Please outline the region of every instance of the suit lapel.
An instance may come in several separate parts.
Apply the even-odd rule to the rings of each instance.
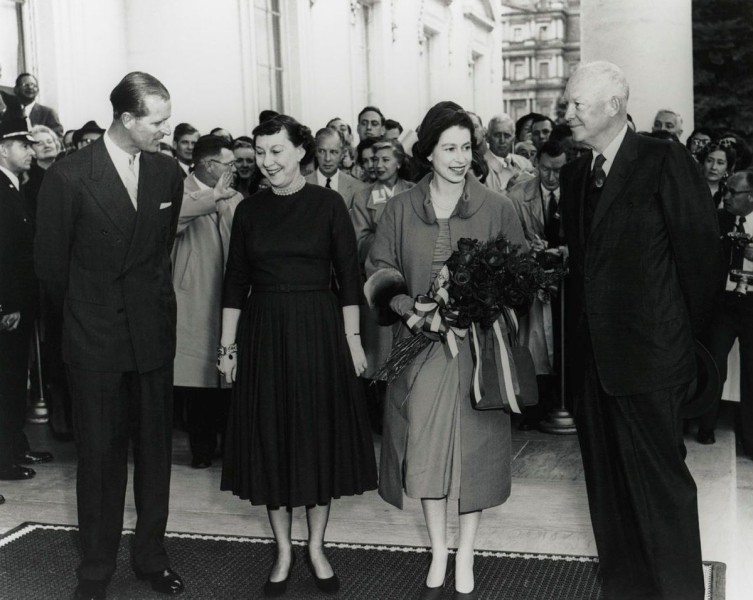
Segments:
[[[586,199],[586,193],[588,178],[590,174],[590,168],[592,155],[589,153],[576,160],[580,161],[575,166],[576,175],[573,180],[571,197],[573,201],[571,213],[575,216],[575,224],[581,248],[585,248],[586,241],[584,219],[584,211]]]
[[[637,156],[637,135],[628,128],[626,135],[616,155],[608,175],[601,195],[596,206],[591,228],[591,233],[595,230],[601,220],[614,202],[626,188],[625,183],[634,167],[633,162]]]
[[[136,212],[126,189],[116,170],[102,139],[92,144],[92,160],[91,177],[83,180],[85,184],[96,201],[118,229],[128,240],[132,238],[136,221]]]
[[[534,220],[538,222],[541,231],[545,231],[545,220],[543,212],[545,201],[542,192],[541,184],[538,176],[532,181],[535,181],[535,186],[533,192],[530,197],[530,201],[532,204],[532,213]]]
[[[136,254],[144,248],[144,243],[149,235],[150,230],[155,226],[158,212],[160,196],[153,191],[155,177],[161,172],[153,156],[146,152],[142,152],[140,156],[137,204],[135,227],[124,265],[124,269],[129,267],[132,263]]]

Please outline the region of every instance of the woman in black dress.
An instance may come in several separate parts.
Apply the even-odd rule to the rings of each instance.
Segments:
[[[313,154],[313,139],[309,129],[283,114],[259,125],[253,132],[257,166],[272,185],[238,206],[233,223],[223,298],[223,323],[218,367],[227,379],[235,382],[229,419],[221,487],[256,505],[266,505],[277,545],[277,557],[264,590],[269,597],[282,594],[295,559],[291,543],[292,507],[306,506],[309,531],[308,549],[317,587],[326,592],[336,592],[340,584],[322,550],[331,499],[376,489],[376,466],[366,410],[357,376],[367,367],[359,330],[359,305],[361,301],[361,280],[354,229],[341,196],[332,190],[304,183],[298,164]],[[331,272],[338,280],[339,300],[331,291]]]

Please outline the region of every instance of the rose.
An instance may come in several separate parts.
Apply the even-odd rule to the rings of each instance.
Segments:
[[[508,288],[505,292],[506,305],[512,307],[516,307],[523,306],[526,301],[526,296],[521,290],[514,288]]]
[[[495,300],[494,296],[488,291],[481,290],[477,293],[477,297],[480,302],[488,306],[494,304]]]
[[[466,314],[474,321],[478,321],[484,313],[482,306],[475,303],[470,305],[467,309]]]
[[[457,320],[457,326],[462,329],[466,329],[470,326],[472,321],[470,317],[465,313],[461,313]]]
[[[477,240],[468,238],[460,238],[457,243],[460,253],[472,253],[476,246]]]
[[[459,257],[459,261],[461,265],[466,266],[470,265],[473,261],[475,256],[471,253],[461,253]]]
[[[485,260],[487,264],[491,267],[498,267],[504,262],[504,258],[501,252],[497,248],[493,248],[486,252]]]
[[[504,255],[508,255],[510,253],[511,245],[508,240],[503,237],[501,237],[496,240],[495,245],[498,250]]]
[[[467,269],[460,267],[453,274],[452,279],[455,284],[459,286],[463,286],[468,284],[472,281],[472,277],[470,273]]]

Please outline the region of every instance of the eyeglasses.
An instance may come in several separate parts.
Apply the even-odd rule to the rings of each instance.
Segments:
[[[241,166],[247,164],[254,165],[255,163],[255,159],[251,158],[239,158],[234,161],[235,165],[237,166]]]
[[[224,166],[225,167],[230,168],[236,165],[236,161],[234,160],[226,163],[215,159],[209,159],[209,162],[214,162]]]
[[[735,190],[731,188],[727,187],[727,193],[728,193],[732,196],[736,196],[736,195],[745,193],[749,193],[753,192],[753,190],[749,189],[741,190]]]
[[[698,146],[704,146],[711,142],[709,141],[711,140],[695,138],[691,139],[691,144]]]

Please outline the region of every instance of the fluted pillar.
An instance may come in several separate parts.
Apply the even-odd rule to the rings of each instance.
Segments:
[[[639,130],[650,130],[657,110],[668,107],[683,116],[683,141],[693,130],[693,73],[691,0],[582,0],[581,5],[581,61],[607,60],[621,67],[630,83],[630,97],[628,109]]]

